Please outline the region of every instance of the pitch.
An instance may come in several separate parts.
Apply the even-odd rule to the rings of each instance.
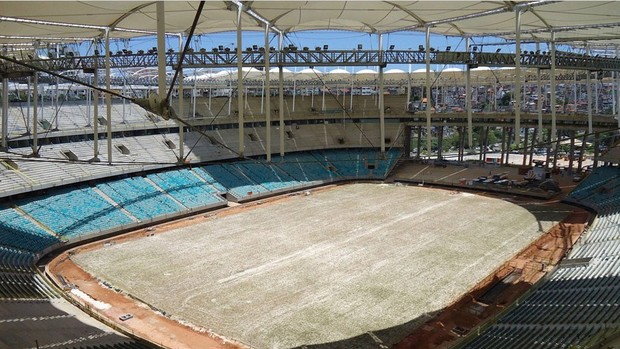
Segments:
[[[71,257],[83,268],[98,277],[169,314],[255,348],[284,348],[331,343],[332,347],[349,346],[357,339],[361,348],[363,342],[389,345],[403,337],[410,329],[426,320],[428,315],[451,304],[499,266],[564,217],[565,213],[526,208],[503,200],[465,193],[396,185],[359,183],[292,197],[267,205],[257,205],[240,213],[218,217],[186,227],[77,254]]]

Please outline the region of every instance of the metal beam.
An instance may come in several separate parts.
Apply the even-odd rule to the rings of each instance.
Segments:
[[[112,165],[113,158],[112,153],[112,107],[111,100],[112,96],[106,92],[105,96],[106,100],[106,116],[107,126],[106,124],[107,132],[107,151],[108,165]],[[109,90],[111,89],[111,81],[110,50],[110,30],[106,28],[105,37],[105,49],[106,53],[105,58],[105,69],[106,89]]]
[[[385,140],[385,121],[384,98],[384,76],[383,71],[384,67],[380,63],[379,68],[379,93],[378,97],[379,111],[380,140],[381,155],[384,155],[386,147]],[[381,52],[383,49],[383,35],[379,33],[379,51]],[[381,53],[379,57],[382,57]]]
[[[556,103],[556,75],[555,77],[556,69],[556,52],[555,33],[552,32],[551,49],[551,62],[550,79],[551,99],[550,97],[551,105],[551,123],[552,123],[551,127],[552,141],[556,139],[557,137],[556,116],[557,112],[555,107]]]
[[[178,117],[185,119],[184,106],[184,78],[183,69],[181,65],[179,73],[180,77],[178,80],[178,112],[177,110]],[[179,124],[179,153],[178,158],[180,162],[185,158],[184,151],[184,144],[185,140],[184,129],[185,125],[182,123]],[[179,50],[182,51],[183,49],[183,35],[180,33],[178,37],[179,41]]]
[[[2,150],[8,150],[8,111],[9,95],[8,93],[9,87],[8,83],[9,79],[5,77],[2,80],[2,90],[3,88],[2,95],[2,128],[1,133],[2,141],[1,146]]]
[[[520,41],[521,37],[521,16],[522,14],[520,9],[515,10],[515,33],[516,37],[515,48],[515,85],[514,98],[515,102],[514,106],[515,120],[515,128],[514,132],[515,144],[518,148],[520,146],[520,142],[521,120],[520,121],[521,113],[521,86],[522,88],[521,79],[521,45]]]
[[[425,113],[426,115],[426,121],[427,143],[427,153],[429,160],[431,156],[432,144],[432,135],[431,112],[432,103],[431,98],[431,85],[430,62],[431,64],[430,55],[430,26],[426,26],[426,40],[425,45],[426,58],[425,62],[426,66],[426,81],[425,85],[426,93],[426,98],[427,100]]]
[[[263,92],[265,100],[265,113],[266,127],[265,131],[266,133],[265,150],[267,158],[267,162],[271,162],[271,98],[270,91],[271,87],[270,82],[270,60],[265,58],[265,77],[264,84],[265,87]],[[264,41],[264,50],[268,56],[269,54],[269,26],[267,23],[265,26]]]
[[[238,112],[239,144],[238,152],[240,157],[243,157],[245,148],[244,141],[244,110],[245,108],[243,95],[244,91],[243,84],[243,75],[242,36],[242,21],[241,23],[242,6],[238,4],[236,41],[237,49],[237,104]]]
[[[468,144],[469,148],[473,149],[474,145],[473,144],[473,127],[472,123],[473,118],[473,114],[471,102],[471,65],[467,63],[466,68],[465,93],[465,99],[466,97],[465,106],[467,114],[467,124]],[[466,50],[470,51],[469,50],[469,46],[470,38],[466,36]]]

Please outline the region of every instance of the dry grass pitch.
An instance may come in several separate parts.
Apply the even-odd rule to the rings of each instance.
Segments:
[[[332,347],[362,347],[382,340],[388,345],[404,336],[398,329],[415,325],[425,320],[425,316],[450,304],[511,257],[564,217],[565,213],[524,208],[502,200],[469,194],[424,188],[378,184],[351,184],[305,196],[300,195],[265,206],[257,206],[241,213],[216,218],[184,228],[75,255],[73,259],[86,270],[117,287],[166,312],[256,348],[283,348],[337,342]],[[356,336],[359,344],[344,341]],[[388,328],[397,330],[377,332]]]

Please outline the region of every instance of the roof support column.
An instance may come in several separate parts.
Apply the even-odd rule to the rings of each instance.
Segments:
[[[106,99],[107,139],[107,148],[108,165],[112,165],[112,138],[111,105],[111,94],[106,93]],[[106,27],[105,36],[105,70],[106,88],[109,92],[111,89],[111,82],[110,47],[110,37],[109,39],[110,29]]]
[[[182,65],[182,62],[179,61],[180,72],[178,80],[178,117],[185,119],[184,110],[184,77]],[[184,129],[185,125],[183,123],[179,123],[179,153],[178,158],[181,163],[185,159],[184,150],[184,144],[185,140],[184,133]],[[179,33],[179,51],[180,53],[184,50],[183,43],[183,35]]]
[[[577,86],[577,76],[578,72],[579,71],[575,70],[573,72],[573,106],[574,104],[573,114],[577,114],[578,101]]]
[[[98,141],[99,135],[98,129],[99,123],[98,119],[99,107],[99,91],[97,90],[90,89],[89,93],[92,93],[93,111],[93,157],[91,161],[99,162],[98,154],[99,156],[99,145]],[[94,61],[93,82],[94,86],[99,86],[98,65],[98,55],[96,55]]]
[[[614,90],[616,94],[615,100],[616,110],[615,108],[616,113],[616,117],[618,124],[618,128],[620,128],[620,71],[616,71],[615,73],[616,77],[616,86]],[[615,56],[618,57],[619,55],[619,47],[620,46],[616,45],[615,50]]]
[[[465,107],[467,115],[467,123],[468,141],[468,145],[470,149],[474,149],[473,142],[473,121],[471,97],[471,64],[467,64],[466,67],[465,95]],[[469,46],[470,38],[466,36],[465,46],[466,52],[469,52],[470,48]]]
[[[432,141],[431,108],[432,104],[431,99],[431,90],[430,57],[430,26],[426,26],[426,41],[425,54],[426,76],[426,81],[425,86],[427,103],[426,104],[425,114],[426,114],[427,149],[427,153],[429,160],[431,156],[432,145]]]
[[[537,106],[538,128],[538,140],[540,143],[544,142],[543,131],[542,109],[543,105],[542,91],[541,82],[541,69],[537,67],[536,71],[536,75],[537,83],[536,92],[538,97],[537,100]],[[540,49],[540,42],[536,42],[536,49],[538,53]],[[534,139],[532,143],[536,142]]]
[[[33,138],[32,151],[32,157],[38,157],[38,97],[39,99],[38,90],[38,72],[34,72],[33,81],[33,110],[32,133]]]
[[[413,110],[413,108],[410,108],[411,102],[411,64],[409,64],[407,78],[407,96],[405,108],[405,111],[409,112],[407,111]],[[351,95],[352,97],[353,86],[351,86]],[[351,104],[351,111],[352,109],[352,102]]]
[[[554,141],[557,137],[556,109],[555,107],[556,103],[556,51],[555,32],[551,32],[551,57],[550,82],[551,96],[550,94],[551,110],[551,140]]]
[[[598,72],[596,72],[594,84],[594,112],[595,114],[599,114],[599,101],[598,82],[598,76],[599,76]]]
[[[265,25],[264,46],[264,59],[265,69],[264,92],[265,104],[266,132],[266,139],[265,150],[267,158],[267,162],[271,162],[271,117],[270,88],[271,90],[270,81],[270,59],[269,36],[269,25],[267,24]]]
[[[278,69],[279,74],[278,81],[279,81],[278,90],[278,100],[279,104],[278,108],[279,114],[279,130],[280,156],[284,156],[285,153],[284,148],[284,129],[285,125],[284,120],[284,95],[283,82],[284,78],[282,62],[283,61],[279,60],[278,65],[279,71]],[[283,35],[282,32],[279,36],[278,47],[278,51],[281,52],[283,48]]]
[[[164,1],[156,1],[157,29],[157,52],[158,74],[158,96],[163,99],[166,94],[166,67],[165,56],[166,52],[165,45],[165,14]]]
[[[27,78],[27,91],[26,95],[27,99],[26,105],[27,107],[25,125],[26,130],[26,134],[29,135],[30,133],[30,111],[31,99],[30,95],[31,87],[31,78],[29,75]]]
[[[237,22],[237,53],[237,101],[238,117],[239,139],[239,156],[243,158],[245,149],[244,142],[244,111],[245,107],[243,94],[244,90],[243,79],[243,73],[242,69],[243,65],[242,56],[242,24],[241,20],[242,12],[242,6],[238,5]]]
[[[2,82],[2,89],[3,87],[2,96],[2,142],[1,147],[5,152],[8,148],[8,138],[7,140],[8,134],[8,90],[9,86],[7,77],[3,77]]]
[[[383,51],[383,35],[379,33],[379,76],[378,74],[379,82],[379,88],[378,95],[380,131],[380,143],[381,153],[384,157],[386,148],[385,141],[385,121],[384,98],[384,93],[383,95],[384,87],[384,74]]]
[[[515,22],[516,26],[515,35],[515,85],[514,98],[515,128],[514,133],[515,145],[519,148],[520,140],[520,136],[521,128],[520,124],[521,104],[521,56],[521,10],[517,9],[515,13]]]
[[[587,100],[588,123],[588,132],[590,135],[593,131],[592,130],[592,119],[593,115],[592,106],[592,92],[591,71],[587,70],[586,88]],[[589,44],[586,44],[586,55],[590,56],[590,48]]]

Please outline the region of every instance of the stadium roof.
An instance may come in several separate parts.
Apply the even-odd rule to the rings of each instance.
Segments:
[[[243,4],[242,30],[264,30],[264,23],[268,22],[276,30],[284,33],[308,30],[345,30],[370,33],[386,33],[400,31],[424,31],[427,25],[435,34],[462,36],[495,36],[511,40],[515,37],[515,11],[522,10],[522,40],[550,41],[552,30],[556,33],[556,40],[564,42],[575,42],[592,41],[595,45],[620,44],[620,5],[615,1],[358,1],[207,1],[196,29],[197,34],[236,30],[237,6]],[[31,41],[36,38],[58,41],[65,40],[78,40],[100,37],[106,28],[112,28],[111,37],[120,38],[142,36],[156,31],[156,5],[155,1],[0,1],[0,43],[11,43]],[[199,1],[165,1],[165,30],[170,33],[187,33],[194,17]]]

